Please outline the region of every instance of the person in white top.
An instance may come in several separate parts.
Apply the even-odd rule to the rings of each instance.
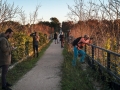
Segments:
[[[57,36],[58,42],[59,44],[60,38],[60,34],[58,32],[58,38]]]

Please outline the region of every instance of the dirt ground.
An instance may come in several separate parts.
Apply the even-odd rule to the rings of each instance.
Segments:
[[[12,88],[12,90],[61,90],[60,84],[61,78],[61,67],[63,60],[62,52],[63,48],[61,48],[60,43],[59,41],[59,44],[55,44],[54,41],[53,41],[50,46],[45,52],[44,54],[39,60],[36,64],[36,66],[30,71],[19,80]]]

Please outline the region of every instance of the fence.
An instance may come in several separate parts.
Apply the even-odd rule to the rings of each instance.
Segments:
[[[90,66],[96,71],[98,71],[99,75],[101,79],[101,80],[106,81],[110,88],[114,90],[120,90],[120,54],[113,52],[97,46],[93,45],[86,45],[85,50],[87,54],[88,61],[87,61]]]

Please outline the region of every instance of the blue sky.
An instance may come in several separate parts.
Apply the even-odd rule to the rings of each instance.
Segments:
[[[72,7],[74,4],[75,6],[75,4],[74,0],[7,0],[7,2],[7,3],[12,5],[14,3],[15,6],[17,6],[21,8],[22,6],[22,9],[25,13],[27,17],[27,21],[29,18],[29,14],[34,12],[36,8],[37,5],[40,5],[41,6],[38,11],[38,17],[37,19],[41,20],[42,18],[42,21],[50,21],[51,16],[52,17],[54,17],[58,18],[58,19],[60,22],[65,21],[69,20],[68,19],[67,14],[71,11],[68,9],[68,5]],[[91,1],[91,0],[84,0],[84,3],[86,3],[86,6],[88,2]],[[99,2],[99,0],[92,0],[92,1],[96,3],[97,2]],[[2,0],[5,1],[6,1],[6,0]],[[104,0],[106,1],[108,0]]]
[[[43,21],[49,21],[51,17],[55,17],[59,19],[58,20],[61,22],[65,20],[67,20],[67,16],[66,18],[68,12],[70,12],[68,8],[68,5],[73,6],[74,4],[74,0],[7,0],[7,3],[13,4],[13,2],[15,6],[23,7],[22,8],[22,10],[26,12],[25,13],[28,17],[29,15],[29,14],[34,12],[36,8],[37,4],[38,5],[42,6],[39,8],[38,15],[38,19],[44,18],[43,19]]]

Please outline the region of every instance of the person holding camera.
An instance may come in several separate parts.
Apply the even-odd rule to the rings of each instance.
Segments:
[[[76,63],[78,55],[81,55],[80,61],[81,63],[85,63],[85,61],[84,61],[86,53],[85,52],[83,49],[83,48],[86,44],[90,44],[91,42],[91,40],[89,36],[88,35],[84,35],[84,37],[81,37],[77,44],[77,45],[74,46],[74,54],[72,64],[74,66],[76,66]]]
[[[33,49],[34,57],[38,56],[37,57],[39,56],[38,50],[39,40],[39,36],[37,32],[34,33],[33,32],[31,36],[33,37]]]

